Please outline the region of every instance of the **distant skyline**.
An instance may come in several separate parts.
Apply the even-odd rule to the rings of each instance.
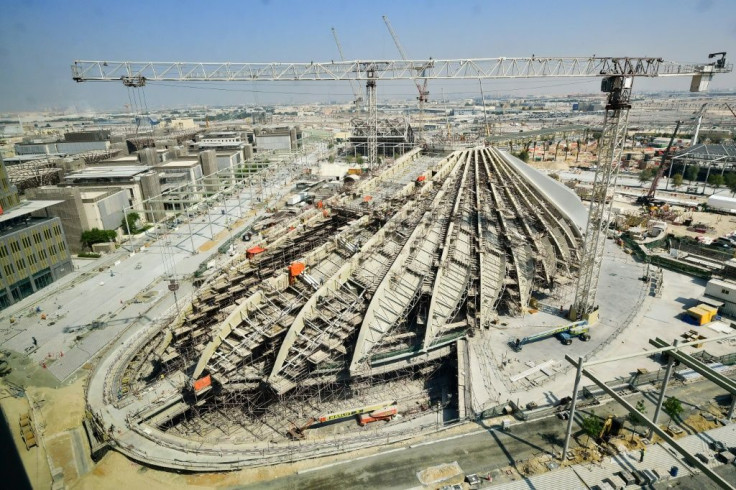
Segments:
[[[668,0],[601,2],[559,0],[554,2],[523,0],[513,2],[479,1],[358,2],[350,1],[147,1],[106,2],[94,1],[3,1],[3,26],[0,32],[0,88],[0,112],[23,112],[56,109],[84,112],[91,110],[121,110],[129,103],[128,92],[120,83],[74,83],[69,66],[76,60],[295,62],[339,60],[330,28],[336,28],[347,59],[400,59],[381,17],[387,14],[408,56],[412,59],[547,56],[659,56],[672,61],[705,63],[709,52],[729,51],[730,61],[736,60],[736,3],[732,0]],[[350,101],[353,96],[348,82],[274,83],[151,84],[144,89],[149,109],[193,105],[227,105]],[[598,93],[599,79],[536,79],[532,80],[484,80],[484,95]],[[481,96],[478,82],[429,82],[430,99]],[[379,83],[378,101],[414,97],[416,90],[411,81]],[[688,78],[637,80],[636,90],[688,90]],[[711,82],[711,89],[736,90],[736,73],[718,76]]]

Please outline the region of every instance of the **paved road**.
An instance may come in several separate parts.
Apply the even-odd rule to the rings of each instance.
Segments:
[[[263,483],[250,485],[245,488],[272,489],[294,488],[316,490],[340,488],[363,489],[385,488],[390,489],[403,489],[421,486],[415,473],[430,466],[457,461],[465,473],[487,473],[491,471],[545,452],[553,454],[561,449],[567,422],[554,417],[513,426],[509,432],[479,427],[475,433],[414,447],[402,447],[396,450],[389,449],[378,455],[351,461],[300,474],[296,474]],[[691,384],[674,387],[667,392],[681,399],[687,411],[681,415],[683,419],[695,410],[695,403],[703,404],[724,392],[707,381]],[[649,417],[653,414],[655,395],[649,393],[633,395],[628,401],[634,404],[641,399],[645,399]],[[624,410],[613,403],[595,408],[597,415],[624,415]],[[667,415],[660,417],[660,423],[668,423]],[[574,426],[574,433],[581,428]]]

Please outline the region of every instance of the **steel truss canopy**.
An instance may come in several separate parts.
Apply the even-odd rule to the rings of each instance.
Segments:
[[[74,80],[78,82],[93,81],[120,81],[129,86],[142,86],[147,82],[186,81],[218,81],[223,82],[242,81],[326,81],[359,80],[403,80],[416,78],[469,80],[515,78],[632,76],[637,77],[688,76],[728,72],[732,71],[732,65],[723,63],[701,64],[682,64],[655,57],[532,57],[521,58],[489,58],[442,60],[367,60],[291,63],[276,62],[256,63],[93,61],[75,61],[71,67]]]

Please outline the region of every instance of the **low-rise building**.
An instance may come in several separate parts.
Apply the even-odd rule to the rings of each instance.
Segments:
[[[62,277],[73,270],[70,253],[60,219],[49,215],[37,215],[58,202],[50,201],[19,202],[16,189],[9,184],[3,161],[0,158],[0,202],[3,206],[3,212],[0,216],[0,309],[19,301]]]
[[[81,237],[83,232],[95,228],[109,230],[118,229],[121,225],[125,210],[128,205],[128,193],[122,188],[97,188],[45,186],[34,189],[30,189],[27,193],[27,197],[32,200],[53,200],[57,202],[44,210],[47,214],[60,218],[70,250],[74,253],[82,251]]]
[[[711,298],[715,299],[723,303],[720,309],[721,313],[732,317],[736,317],[736,282],[726,279],[719,279],[715,278],[708,281],[705,292],[705,296]]]

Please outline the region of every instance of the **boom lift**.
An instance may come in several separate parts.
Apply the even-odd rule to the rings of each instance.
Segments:
[[[547,339],[551,337],[557,337],[563,345],[571,345],[573,337],[579,337],[581,341],[586,341],[590,339],[589,328],[588,322],[583,320],[566,325],[558,327],[536,334],[519,339],[518,338],[510,344],[517,352],[522,350],[522,346],[534,342]]]

